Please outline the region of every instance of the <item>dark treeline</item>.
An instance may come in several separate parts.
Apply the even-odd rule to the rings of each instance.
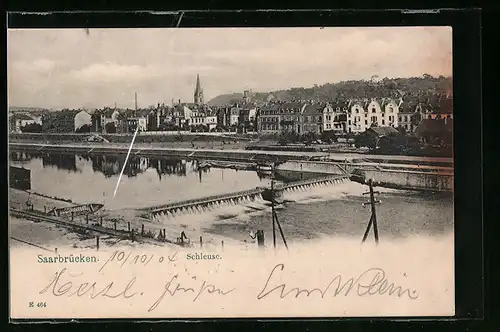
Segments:
[[[452,93],[452,78],[443,76],[435,77],[425,74],[420,77],[402,78],[387,78],[367,80],[358,80],[344,81],[336,83],[329,83],[306,88],[294,88],[283,90],[268,92],[256,92],[252,94],[252,100],[262,102],[266,102],[271,98],[282,101],[303,100],[311,100],[328,101],[340,99],[370,98],[383,97],[390,97],[394,98],[414,96],[425,96],[430,97],[436,95],[446,95]],[[235,102],[240,98],[240,94],[235,93],[233,94],[221,95],[211,100],[208,104],[215,105],[230,104]]]

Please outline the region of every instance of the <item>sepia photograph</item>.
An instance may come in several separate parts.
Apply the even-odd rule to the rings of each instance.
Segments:
[[[7,29],[10,290],[12,318],[136,318],[442,316],[454,316],[454,204],[452,27],[425,27],[226,28],[33,29]]]

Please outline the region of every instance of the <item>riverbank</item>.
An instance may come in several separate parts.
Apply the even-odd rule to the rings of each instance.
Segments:
[[[179,219],[179,222],[171,222],[167,225],[147,219],[141,215],[145,212],[132,209],[109,210],[105,208],[90,216],[90,223],[97,222],[102,218],[103,226],[111,228],[115,227],[122,230],[128,229],[129,224],[131,229],[136,229],[139,233],[144,226],[145,233],[159,234],[161,230],[165,230],[166,239],[174,243],[183,231],[194,247],[198,246],[200,236],[202,236],[204,247],[220,247],[223,241],[226,245],[238,246],[246,245],[246,241],[238,241],[221,235],[205,233],[203,222],[190,223],[186,220]],[[75,231],[67,227],[43,222],[37,223],[17,217],[9,216],[9,234],[13,239],[13,245],[30,245],[41,246],[48,249],[66,246],[71,246],[75,248],[92,248],[96,247],[95,236]],[[34,210],[41,211],[45,209],[66,207],[74,205],[65,201],[50,198],[11,188],[9,192],[9,205],[17,209],[26,209],[25,203],[28,199],[32,202]],[[128,240],[122,240],[109,236],[102,236],[102,246],[113,246],[119,242],[129,245],[135,245]],[[86,220],[84,216],[74,217],[73,224],[78,225],[86,225]],[[168,242],[162,243],[158,242],[157,245],[166,246],[176,246]],[[148,245],[143,242],[139,245]],[[78,202],[82,204],[91,202]]]

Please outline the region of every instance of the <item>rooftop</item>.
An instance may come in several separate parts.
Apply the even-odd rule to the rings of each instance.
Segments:
[[[367,130],[374,132],[380,137],[382,136],[386,136],[392,134],[396,134],[400,132],[396,129],[392,127],[372,127]]]

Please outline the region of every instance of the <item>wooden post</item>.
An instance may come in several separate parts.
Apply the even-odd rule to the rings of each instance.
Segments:
[[[99,236],[97,236],[96,239],[96,246],[98,252],[99,250],[99,244],[100,246],[99,241]]]
[[[114,230],[118,229],[117,228],[117,223],[115,219],[114,224]]]
[[[103,218],[101,215],[100,220],[100,226],[104,225],[103,224]]]
[[[131,229],[130,226],[130,222],[127,223],[128,227],[128,231],[129,233]]]
[[[200,248],[204,247],[203,246],[203,240],[201,235],[199,239],[200,243]]]
[[[142,224],[141,228],[142,226],[141,231],[141,236],[144,236],[145,231],[144,228],[144,224]]]
[[[89,221],[89,215],[87,212],[86,217],[86,222],[88,225]]]
[[[55,252],[57,255],[58,251],[58,250],[59,249],[55,248]]]
[[[132,229],[130,234],[131,238],[131,241],[134,242],[135,240],[135,234],[134,229]]]
[[[75,220],[74,219],[74,213],[72,210],[71,215],[71,221]]]
[[[264,247],[265,245],[264,231],[262,230],[258,230],[256,235],[258,244],[258,247]]]
[[[379,241],[378,232],[378,228],[376,214],[375,202],[374,195],[372,180],[370,178],[369,182],[370,194],[370,198],[372,215],[374,231],[375,241],[378,245]]]
[[[47,208],[44,204],[44,213],[47,213]]]
[[[374,235],[376,244],[380,243],[379,242],[378,231],[378,227],[376,217],[376,213],[375,204],[380,203],[379,201],[375,201],[373,188],[373,184],[372,179],[369,179],[368,181],[370,198],[371,214],[369,222],[366,230],[363,237],[362,242],[363,243],[365,242],[368,236],[368,234],[372,225],[373,225],[374,231]],[[363,205],[367,204],[368,203],[363,203]],[[369,193],[364,193],[367,194]]]
[[[288,246],[282,229],[276,214],[276,212],[274,216],[275,220],[275,221],[278,226],[282,239],[287,250],[288,250]]]
[[[221,243],[222,247],[222,251],[224,251],[224,242],[222,239]]]

